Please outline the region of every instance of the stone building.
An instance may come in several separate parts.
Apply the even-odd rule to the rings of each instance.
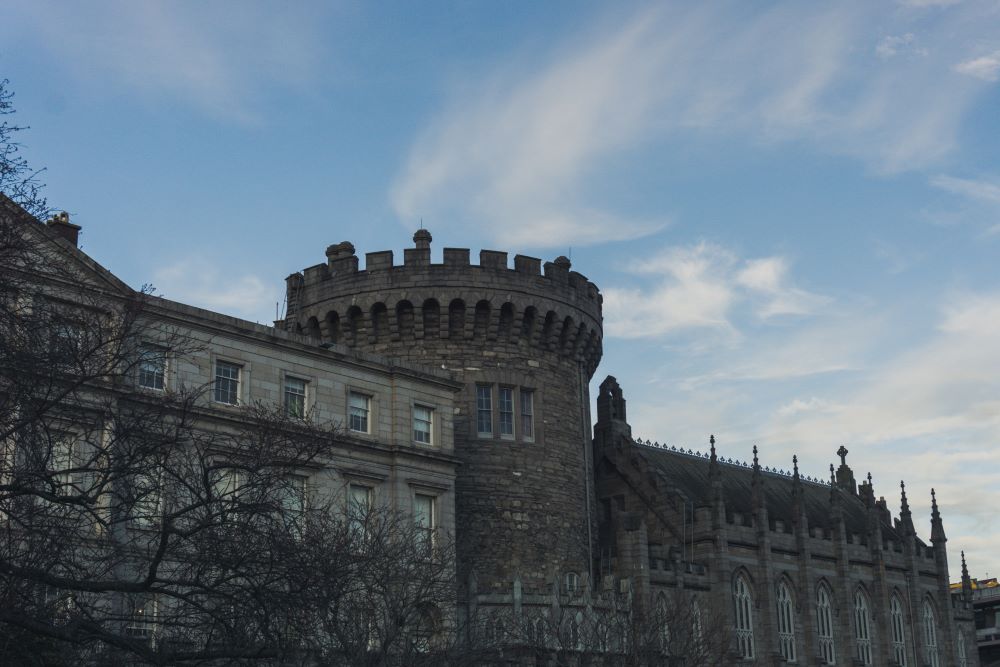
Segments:
[[[583,641],[580,627],[609,608],[615,595],[626,590],[649,607],[669,592],[686,591],[692,601],[726,616],[729,663],[832,665],[977,665],[969,607],[950,602],[945,531],[934,499],[930,544],[918,537],[903,488],[897,518],[869,480],[857,484],[844,447],[829,481],[801,476],[795,461],[790,473],[753,464],[734,463],[717,455],[713,437],[705,454],[664,448],[632,439],[621,388],[612,376],[601,384],[592,436],[588,384],[601,358],[602,320],[600,291],[562,257],[547,263],[518,254],[509,268],[507,253],[483,250],[473,265],[467,249],[444,248],[442,264],[431,263],[431,233],[421,229],[397,266],[390,251],[368,253],[363,271],[350,242],[329,247],[326,262],[288,276],[286,318],[277,325],[315,340],[447,370],[463,386],[455,407],[455,453],[461,462],[455,484],[460,598],[466,620],[512,618],[515,630],[504,640],[511,645],[540,645],[584,654],[615,650],[613,643]],[[558,626],[541,637],[535,621],[556,616],[570,619],[566,637]]]
[[[845,447],[830,480],[820,480],[768,467],[721,457],[712,438],[705,453],[663,447],[633,438],[622,389],[610,375],[599,387],[596,424],[592,424],[589,385],[602,356],[602,301],[599,289],[561,257],[547,263],[531,257],[483,250],[474,264],[467,249],[444,248],[442,263],[431,262],[431,233],[420,229],[398,265],[389,251],[367,253],[363,270],[352,243],[329,246],[325,261],[286,278],[287,314],[271,328],[165,300],[153,301],[149,345],[155,347],[160,327],[177,327],[203,344],[190,359],[165,360],[153,385],[212,383],[228,389],[207,406],[214,420],[232,418],[234,405],[259,400],[281,404],[292,400],[346,426],[342,449],[312,481],[350,497],[354,491],[414,514],[430,500],[434,527],[456,535],[459,628],[467,641],[496,647],[506,664],[548,664],[553,653],[568,657],[559,664],[610,664],[636,649],[614,619],[644,610],[662,649],[643,664],[962,665],[977,666],[971,605],[964,596],[949,596],[946,536],[935,498],[929,543],[918,537],[903,488],[896,517],[868,479],[857,484]],[[48,229],[63,255],[108,289],[129,290],[75,247],[78,228],[57,218]],[[673,637],[696,634],[699,643],[722,645],[720,658],[681,661],[686,654],[668,648]],[[655,614],[670,600],[684,602],[686,628]]]

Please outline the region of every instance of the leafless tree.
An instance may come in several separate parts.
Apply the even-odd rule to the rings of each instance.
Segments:
[[[49,209],[46,199],[41,193],[43,186],[38,177],[43,170],[36,170],[30,167],[27,161],[20,153],[21,144],[16,140],[18,134],[29,128],[11,123],[5,118],[11,116],[16,112],[13,106],[13,93],[8,89],[9,81],[3,78],[0,82],[0,192],[17,202],[30,213],[38,217],[48,216]]]
[[[0,199],[0,664],[336,664],[369,665],[420,664],[450,650],[449,628],[454,601],[454,561],[448,536],[429,534],[407,517],[384,508],[344,508],[335,489],[307,488],[304,475],[322,477],[332,455],[342,444],[338,426],[257,402],[223,419],[204,398],[210,387],[179,387],[153,392],[137,387],[139,375],[158,371],[142,342],[155,333],[158,353],[180,359],[199,351],[197,342],[156,320],[156,300],[145,291],[134,292],[92,267],[82,267],[73,250],[8,199]]]

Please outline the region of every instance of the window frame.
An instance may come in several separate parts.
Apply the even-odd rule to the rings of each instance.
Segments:
[[[239,407],[245,404],[244,391],[243,387],[247,382],[248,367],[246,363],[223,357],[213,357],[212,362],[213,381],[212,400],[213,404],[232,407]],[[224,401],[219,398],[220,394],[219,382],[221,378],[229,382],[235,380],[235,387],[233,391],[235,402]],[[220,376],[220,366],[227,366],[237,369],[236,378]]]
[[[531,388],[527,388],[521,387],[518,393],[518,404],[521,424],[520,435],[521,439],[526,442],[534,442],[535,438],[535,433],[534,414],[535,416],[534,404],[535,390]],[[527,404],[527,410],[524,409]]]
[[[160,393],[168,390],[168,377],[169,363],[167,349],[154,343],[142,342],[139,347],[138,356],[136,367],[136,385],[141,389]],[[156,354],[161,363],[158,370],[148,371],[144,367],[150,358],[151,354]],[[151,372],[154,378],[159,377],[160,386],[151,385],[143,383],[143,377],[146,372]]]
[[[493,384],[477,383],[475,392],[476,416],[476,429],[477,437],[482,438],[494,438],[493,397]],[[483,422],[484,413],[490,430],[483,430]],[[483,391],[487,392],[485,396],[481,395]],[[484,398],[485,402],[486,407],[484,407]]]
[[[901,601],[898,594],[894,593],[890,599],[890,621],[891,645],[893,657],[900,667],[907,667],[906,654],[905,617]]]
[[[825,584],[821,584],[817,591],[817,635],[819,640],[820,656],[827,665],[836,665],[836,645],[834,633],[833,606],[830,589]]]
[[[733,581],[734,621],[734,630],[738,654],[741,658],[751,660],[755,659],[755,643],[753,623],[753,598],[752,589],[745,574],[739,572]]]
[[[310,383],[309,379],[290,373],[284,373],[282,379],[282,409],[286,417],[297,419],[304,419],[309,412],[310,408]],[[298,414],[290,409],[291,405],[289,399],[290,395],[298,397],[301,405]],[[289,392],[289,382],[301,382],[301,394]]]
[[[440,521],[440,510],[438,506],[440,496],[421,489],[413,492],[412,502],[414,526],[421,543],[421,548],[425,549],[431,557],[436,554],[438,546],[438,539],[437,534]],[[423,525],[420,521],[420,514],[418,514],[418,499],[427,499],[429,510],[427,516],[429,520],[429,525]]]
[[[357,388],[349,387],[347,391],[347,408],[346,412],[347,418],[348,432],[352,434],[369,435],[373,435],[374,407],[374,394]],[[365,408],[359,408],[365,410],[364,421],[365,430],[358,429],[354,428],[355,415],[352,411],[357,407],[352,404],[353,397],[359,397],[365,400]]]
[[[922,621],[924,640],[925,663],[930,667],[940,667],[940,648],[938,642],[938,638],[937,615],[933,605],[929,599],[925,597],[922,604]]]
[[[864,665],[873,665],[873,645],[872,620],[868,598],[863,590],[859,589],[855,592],[854,603],[854,619],[855,641],[857,649],[856,658]]]
[[[517,433],[515,415],[516,413],[515,386],[499,384],[497,388],[497,433],[500,438],[504,440],[515,440]],[[505,427],[510,430],[505,432]],[[506,399],[510,399],[508,404]]]
[[[346,501],[348,528],[352,535],[356,535],[363,539],[367,537],[368,531],[368,517],[373,508],[375,495],[375,487],[368,483],[357,481],[349,481],[346,490]],[[354,490],[360,491],[364,496],[364,504],[357,501]]]
[[[796,647],[794,599],[787,581],[779,581],[776,593],[778,620],[778,636],[779,652],[786,662],[791,664],[797,662]]]
[[[424,446],[435,446],[437,441],[434,433],[436,420],[435,415],[436,409],[432,406],[421,403],[414,403],[411,407],[411,438],[414,443]],[[418,422],[426,424],[426,441],[417,437],[418,433],[425,432],[417,428]],[[418,418],[418,411],[425,410],[427,416],[426,420]]]

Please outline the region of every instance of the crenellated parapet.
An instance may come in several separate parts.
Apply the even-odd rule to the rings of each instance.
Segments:
[[[318,339],[376,351],[410,341],[445,339],[479,347],[512,346],[527,348],[580,362],[591,377],[602,355],[602,298],[597,286],[572,268],[569,260],[563,256],[549,262],[518,254],[510,267],[507,252],[480,250],[478,265],[471,262],[469,248],[444,248],[442,263],[431,263],[430,233],[422,229],[414,235],[415,247],[404,250],[403,264],[395,264],[393,251],[367,252],[363,270],[352,244],[345,242],[327,248],[327,262],[292,275],[286,280],[287,302],[286,328]]]

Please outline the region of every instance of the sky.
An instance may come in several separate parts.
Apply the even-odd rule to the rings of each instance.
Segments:
[[[362,253],[407,247],[421,223],[433,233],[436,259],[444,246],[496,249],[544,258],[570,254],[574,268],[598,284],[604,296],[604,356],[593,385],[612,373],[623,386],[635,436],[700,450],[714,433],[721,455],[746,460],[758,444],[762,464],[787,469],[797,453],[802,473],[825,478],[841,444],[858,479],[871,472],[876,492],[897,513],[902,479],[922,537],[929,539],[930,492],[934,487],[945,522],[953,579],[964,549],[972,576],[1000,576],[1000,133],[1000,4],[994,0],[904,0],[876,2],[494,2],[61,2],[6,0],[0,22],[0,78],[9,78],[27,159],[45,170],[49,200],[83,226],[82,249],[132,285],[153,284],[162,296],[268,323],[280,309],[285,275],[323,261],[325,246],[349,239]]]

